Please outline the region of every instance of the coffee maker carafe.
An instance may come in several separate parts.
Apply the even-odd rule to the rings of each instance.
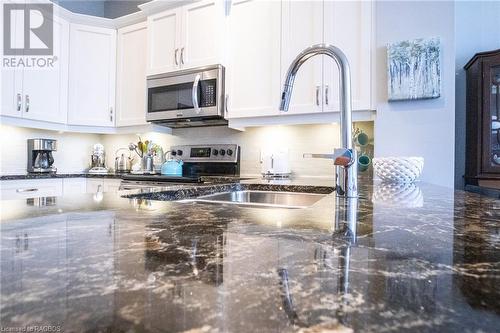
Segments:
[[[50,139],[43,139],[40,138],[36,139],[27,139],[28,160],[27,171],[30,173],[55,173],[57,170],[57,168],[53,166],[54,160],[52,152],[57,150],[57,141]]]

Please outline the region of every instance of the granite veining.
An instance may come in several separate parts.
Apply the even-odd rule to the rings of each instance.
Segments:
[[[326,192],[331,191],[330,185],[317,181],[323,188],[312,189],[305,181],[299,184],[247,182],[181,188],[120,198],[117,194],[67,196],[55,198],[37,206],[27,201],[1,201],[1,281],[0,324],[3,328],[47,325],[61,328],[65,332],[495,332],[500,328],[500,200],[424,184],[407,187],[362,185],[357,206],[357,229],[355,234],[347,232],[338,216],[335,193],[329,194],[308,209],[259,208],[172,201],[161,201],[200,194],[204,191],[229,191],[243,188]]]

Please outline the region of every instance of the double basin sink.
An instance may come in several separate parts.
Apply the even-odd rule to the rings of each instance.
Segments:
[[[196,202],[220,204],[233,204],[242,206],[261,207],[298,209],[310,207],[324,197],[326,194],[294,192],[266,191],[252,190],[241,190],[237,191],[225,192],[201,196],[194,199],[184,200],[191,202]]]

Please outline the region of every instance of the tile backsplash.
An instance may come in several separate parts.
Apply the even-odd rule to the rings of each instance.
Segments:
[[[233,143],[241,145],[241,175],[260,175],[260,157],[262,149],[287,148],[289,152],[290,166],[293,174],[299,176],[326,176],[331,177],[333,173],[333,166],[331,161],[318,159],[305,159],[301,156],[306,152],[323,153],[331,152],[333,147],[339,147],[339,124],[323,124],[317,125],[273,126],[247,128],[244,132],[230,129],[226,127],[214,127],[179,129],[173,130],[172,135],[157,133],[140,133],[142,140],[151,140],[163,147],[165,151],[172,145],[182,144]],[[107,167],[114,167],[114,161],[115,151],[119,148],[127,147],[129,143],[138,141],[138,135],[107,135],[68,133],[28,129],[1,125],[0,129],[2,141],[0,175],[26,173],[26,139],[38,137],[58,139],[58,151],[54,154],[55,162],[59,173],[80,172],[88,168],[93,144],[99,142],[103,144],[106,150]],[[369,136],[373,138],[373,123],[358,123]]]

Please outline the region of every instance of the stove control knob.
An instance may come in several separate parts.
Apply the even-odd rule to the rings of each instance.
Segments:
[[[223,149],[220,150],[220,155],[223,156],[225,155],[226,151]]]
[[[233,152],[232,149],[227,149],[227,154],[228,156],[232,156]]]
[[[212,153],[215,157],[216,156],[219,154],[219,151],[216,149],[213,149]]]
[[[177,155],[182,156],[183,152],[182,150],[177,150],[176,154],[177,152]]]

